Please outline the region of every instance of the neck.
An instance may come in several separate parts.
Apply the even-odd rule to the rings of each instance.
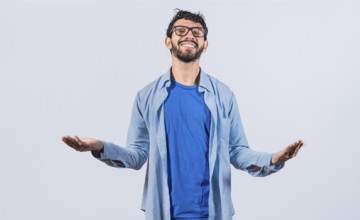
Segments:
[[[186,85],[190,86],[199,84],[200,67],[199,63],[199,59],[193,62],[186,63],[179,60],[175,57],[173,57],[172,70],[171,68],[172,75],[177,82]]]

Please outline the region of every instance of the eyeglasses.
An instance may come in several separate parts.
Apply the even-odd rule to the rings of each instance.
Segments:
[[[204,37],[205,34],[206,36],[206,30],[204,28],[200,27],[194,27],[178,26],[174,26],[174,27],[172,31],[173,33],[174,31],[176,35],[181,36],[186,36],[188,34],[189,30],[191,30],[194,37]]]

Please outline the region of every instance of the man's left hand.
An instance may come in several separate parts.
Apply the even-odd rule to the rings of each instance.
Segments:
[[[304,146],[304,142],[301,140],[297,140],[299,141],[296,141],[292,144],[291,144],[284,149],[272,155],[271,164],[274,165],[278,164],[283,163],[296,156],[302,146]]]

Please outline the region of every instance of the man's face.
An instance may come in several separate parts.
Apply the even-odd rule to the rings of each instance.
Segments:
[[[167,37],[165,41],[167,48],[171,50],[172,54],[180,60],[187,63],[195,61],[200,58],[203,51],[206,51],[208,43],[204,39],[204,37],[196,37],[190,29],[187,34],[183,36],[179,36],[173,31],[171,38]],[[180,19],[175,22],[174,27],[181,26],[190,27],[188,28],[197,27],[202,28],[202,25],[200,23],[196,23],[189,20],[184,19]]]

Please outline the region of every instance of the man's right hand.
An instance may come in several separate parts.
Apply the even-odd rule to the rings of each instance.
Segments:
[[[88,151],[98,151],[103,152],[103,148],[104,148],[103,144],[99,140],[92,138],[80,138],[77,136],[72,137],[70,136],[64,136],[63,138],[62,136],[62,141],[74,149],[81,152]]]

